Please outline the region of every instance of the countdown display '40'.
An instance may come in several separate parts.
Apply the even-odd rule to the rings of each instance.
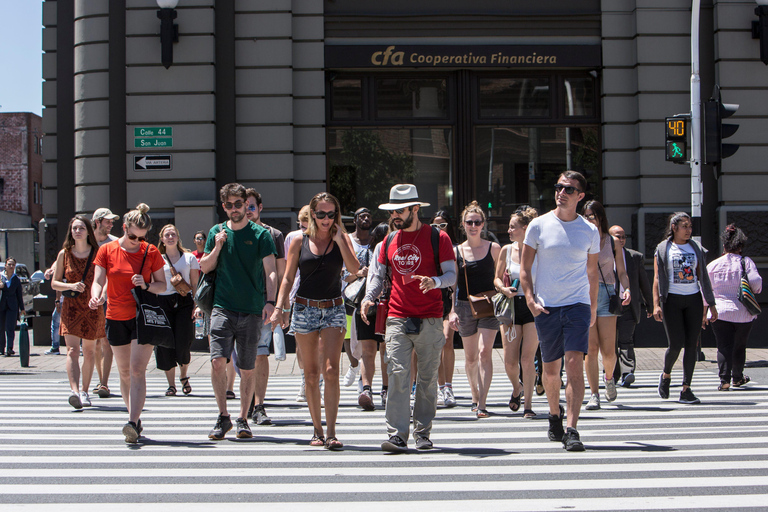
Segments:
[[[683,117],[669,117],[665,119],[666,131],[665,160],[682,164],[687,163],[687,119]]]

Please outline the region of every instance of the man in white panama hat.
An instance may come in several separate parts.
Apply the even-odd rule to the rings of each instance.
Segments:
[[[371,281],[361,308],[361,318],[367,323],[367,312],[381,292],[387,269],[391,266],[391,288],[386,326],[386,340],[389,380],[386,420],[389,437],[381,446],[384,451],[398,453],[407,451],[410,423],[411,354],[414,350],[417,355],[417,384],[413,412],[414,436],[417,449],[429,449],[433,447],[429,437],[436,410],[436,398],[437,376],[441,353],[445,340],[442,329],[443,303],[440,289],[455,285],[456,275],[451,240],[447,234],[421,222],[418,217],[419,209],[430,204],[419,200],[417,189],[413,184],[400,184],[391,187],[389,203],[382,204],[378,208],[389,211],[396,231],[388,236],[379,257],[378,273],[371,276]],[[436,258],[433,246],[438,248]]]

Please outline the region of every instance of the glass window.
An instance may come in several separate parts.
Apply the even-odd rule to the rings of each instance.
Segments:
[[[577,116],[584,117],[593,117],[596,115],[595,110],[595,80],[591,77],[583,77],[581,78],[565,78],[563,90],[564,97],[562,102],[565,106],[565,117],[571,117]]]
[[[446,118],[448,114],[447,101],[446,80],[444,79],[392,78],[375,80],[376,112],[376,118]]]
[[[539,78],[478,78],[479,104],[480,108],[479,115],[482,118],[539,117],[549,117],[551,112],[550,103],[550,80],[548,76]]]
[[[583,127],[523,127],[507,126],[503,127],[479,127],[475,129],[476,146],[475,155],[476,197],[491,219],[489,230],[496,233],[503,244],[508,239],[506,234],[508,219],[519,205],[529,204],[543,213],[555,208],[554,186],[560,173],[568,169],[579,171],[587,178],[589,186],[585,199],[599,199],[598,179],[600,160],[600,151],[597,126]]]
[[[420,217],[425,218],[442,208],[453,206],[453,192],[451,184],[453,178],[452,129],[443,127],[424,127],[420,128],[394,128],[364,129],[341,128],[328,130],[328,158],[330,173],[330,192],[340,200],[343,215],[352,215],[357,208],[364,206],[370,208],[376,220],[386,220],[384,213],[377,206],[388,201],[390,187],[398,183],[411,183],[416,184],[421,200],[432,205],[421,210]]]
[[[332,117],[335,119],[358,119],[362,118],[362,79],[339,79],[331,81],[332,107]]]

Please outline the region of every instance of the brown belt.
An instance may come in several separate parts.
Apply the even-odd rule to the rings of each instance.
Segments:
[[[343,298],[339,297],[334,299],[322,300],[316,300],[303,298],[296,296],[295,299],[295,303],[307,306],[323,309],[339,306],[343,304]]]

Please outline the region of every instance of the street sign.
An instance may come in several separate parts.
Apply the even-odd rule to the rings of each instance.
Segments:
[[[169,148],[173,146],[173,137],[158,137],[156,138],[134,138],[134,148]]]
[[[169,136],[169,137],[173,135],[173,127],[134,127],[134,137],[148,137]]]
[[[168,171],[172,169],[172,155],[134,155],[134,171],[150,171],[155,170],[164,171]]]

